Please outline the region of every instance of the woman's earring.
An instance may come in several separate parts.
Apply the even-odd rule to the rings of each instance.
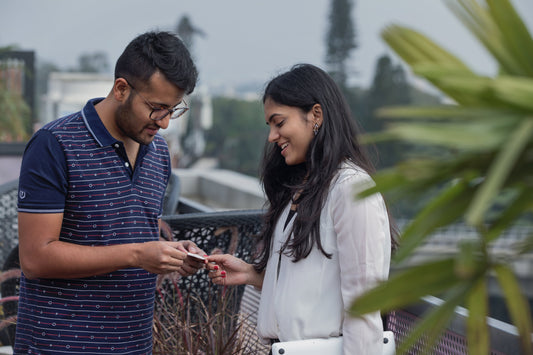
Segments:
[[[315,123],[313,129],[313,130],[315,137],[318,133],[319,128],[318,123]]]

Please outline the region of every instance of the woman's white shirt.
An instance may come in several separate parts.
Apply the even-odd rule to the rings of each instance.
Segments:
[[[278,338],[282,341],[329,337],[343,335],[344,354],[381,354],[383,330],[381,316],[377,312],[358,318],[348,317],[346,313],[355,298],[388,277],[391,253],[391,247],[388,214],[381,195],[375,194],[364,199],[356,199],[356,193],[374,184],[370,176],[361,169],[345,162],[333,180],[320,219],[320,231],[322,244],[326,252],[332,254],[331,259],[326,258],[315,245],[308,257],[295,263],[287,256],[278,252],[292,229],[294,217],[284,230],[284,225],[290,209],[290,203],[285,209],[275,227],[272,252],[266,268],[258,314],[258,334],[264,338]]]

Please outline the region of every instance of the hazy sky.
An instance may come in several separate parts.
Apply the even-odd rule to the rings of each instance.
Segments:
[[[39,60],[51,61],[64,68],[76,66],[79,54],[97,51],[107,52],[111,67],[130,39],[143,32],[155,29],[172,30],[182,15],[188,15],[194,25],[206,32],[205,38],[196,38],[194,53],[200,73],[200,84],[228,86],[250,82],[263,83],[279,72],[298,62],[308,62],[324,67],[325,41],[329,11],[330,0],[229,0],[225,1],[207,0],[89,0],[0,0],[0,46],[15,45],[26,50],[35,50]],[[493,73],[495,68],[489,57],[453,15],[442,0],[355,0],[353,18],[357,34],[358,48],[354,51],[350,64],[357,72],[353,82],[366,87],[372,79],[376,58],[383,54],[391,52],[380,38],[380,32],[385,26],[393,23],[406,25],[421,31],[457,55],[476,70],[485,73]],[[533,30],[533,0],[512,0],[529,27]]]

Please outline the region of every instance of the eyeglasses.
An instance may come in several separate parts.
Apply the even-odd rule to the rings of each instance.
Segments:
[[[155,107],[126,79],[124,78],[128,84],[145,102],[152,110],[149,116],[150,119],[157,121],[164,119],[170,113],[170,119],[176,119],[180,117],[186,113],[189,109],[187,102],[182,98],[182,102],[172,108]]]

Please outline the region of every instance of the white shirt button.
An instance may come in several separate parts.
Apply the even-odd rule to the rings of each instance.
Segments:
[[[127,161],[125,164],[125,167],[129,167],[129,163]]]

